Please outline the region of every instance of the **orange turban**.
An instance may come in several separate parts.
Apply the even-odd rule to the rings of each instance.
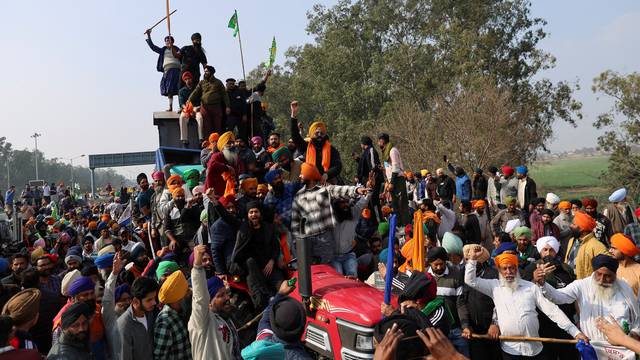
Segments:
[[[89,222],[87,226],[88,230],[96,230],[97,228],[97,223],[96,221],[93,221]]]
[[[640,251],[636,246],[633,241],[622,233],[615,233],[611,238],[611,243],[612,247],[616,248],[626,256],[633,257],[637,255]]]
[[[390,207],[386,205],[385,205],[381,208],[383,216],[387,216],[391,214],[393,211],[394,210]]]
[[[321,130],[325,133],[327,132],[327,128],[325,123],[321,121],[316,121],[310,125],[308,135],[309,138],[313,138],[314,134],[317,129],[323,129]]]
[[[413,178],[414,176],[413,172],[409,171],[405,171],[405,174],[406,178]]]
[[[369,208],[362,209],[361,216],[366,219],[370,219],[371,215],[371,212]]]
[[[214,143],[218,141],[220,136],[218,133],[214,132],[215,133],[211,133],[208,138],[208,143],[207,147],[213,150]]]
[[[232,141],[235,141],[235,137],[233,133],[234,132],[228,131],[224,133],[218,138],[217,145],[218,151],[222,151],[227,144]]]
[[[319,171],[315,165],[312,165],[305,162],[301,164],[301,173],[303,180],[319,181],[322,178]]]
[[[573,223],[574,224],[579,227],[581,232],[592,232],[596,225],[596,221],[589,215],[581,211],[577,211],[574,216]]]
[[[502,253],[494,258],[495,263],[498,268],[502,266],[503,265],[513,265],[517,267],[518,265],[518,258],[516,255],[507,253]]]
[[[106,222],[108,222],[110,219],[110,215],[108,214],[105,214],[101,215],[101,221]]]
[[[179,187],[181,186],[183,181],[180,175],[172,175],[166,181],[168,189],[171,191],[177,187]]]
[[[246,192],[251,186],[256,186],[256,188],[258,184],[258,180],[255,178],[247,178],[242,181],[240,186],[242,189],[242,190]]]
[[[185,192],[183,188],[181,187],[177,187],[173,189],[172,188],[171,193],[173,198],[175,198],[179,196],[183,197],[185,196]]]
[[[474,203],[474,207],[475,209],[484,208],[486,207],[486,202],[483,200],[478,200]]]
[[[566,201],[562,201],[558,204],[558,208],[566,210],[567,209],[571,209],[572,205],[571,202],[564,200]]]

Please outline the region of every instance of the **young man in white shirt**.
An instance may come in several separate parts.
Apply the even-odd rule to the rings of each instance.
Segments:
[[[545,298],[540,288],[532,283],[521,279],[518,272],[518,259],[516,255],[504,253],[496,257],[495,261],[499,274],[499,280],[478,278],[476,274],[477,259],[482,255],[482,248],[475,244],[470,253],[465,270],[465,283],[471,287],[492,298],[494,302],[498,325],[502,335],[513,336],[538,337],[538,330],[539,326],[536,308],[540,309],[544,313],[561,328],[576,339],[588,342],[588,338],[575,326],[557,306]],[[543,345],[539,342],[525,342],[501,341],[503,359],[540,359]]]

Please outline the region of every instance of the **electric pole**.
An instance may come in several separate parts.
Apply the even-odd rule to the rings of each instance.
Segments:
[[[35,173],[36,179],[34,180],[39,180],[38,169],[38,137],[43,136],[37,132],[30,136],[30,137],[34,138],[35,144]]]

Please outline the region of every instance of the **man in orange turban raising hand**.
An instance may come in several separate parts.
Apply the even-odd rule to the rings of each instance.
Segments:
[[[291,103],[291,118],[290,127],[293,140],[299,150],[305,154],[305,162],[316,167],[321,175],[320,183],[325,183],[328,181],[333,184],[337,184],[337,178],[341,171],[342,165],[340,155],[337,149],[331,145],[328,138],[326,124],[320,121],[316,121],[309,127],[308,140],[302,138],[297,118],[299,107],[297,100]]]
[[[540,288],[536,285],[530,282],[522,280],[518,272],[518,257],[512,254],[504,253],[495,257],[495,263],[499,273],[499,279],[485,279],[476,277],[476,267],[478,260],[482,255],[482,246],[474,245],[465,267],[465,283],[472,288],[492,298],[494,302],[497,320],[501,335],[512,336],[539,337],[538,331],[539,325],[536,309],[540,310],[561,328],[576,339],[588,341],[587,337],[582,333],[577,328],[557,306],[545,298]],[[537,358],[542,351],[542,344],[538,342],[524,342],[502,341],[501,346],[503,354],[503,359]]]

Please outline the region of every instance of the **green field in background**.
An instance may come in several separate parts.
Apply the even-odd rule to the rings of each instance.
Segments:
[[[530,167],[530,176],[536,181],[539,191],[539,196],[544,197],[547,192],[554,192],[563,199],[580,198],[587,196],[593,196],[600,200],[604,199],[608,196],[609,190],[602,182],[601,177],[602,173],[607,170],[608,162],[608,157],[583,157],[579,158],[570,158],[539,161]]]

